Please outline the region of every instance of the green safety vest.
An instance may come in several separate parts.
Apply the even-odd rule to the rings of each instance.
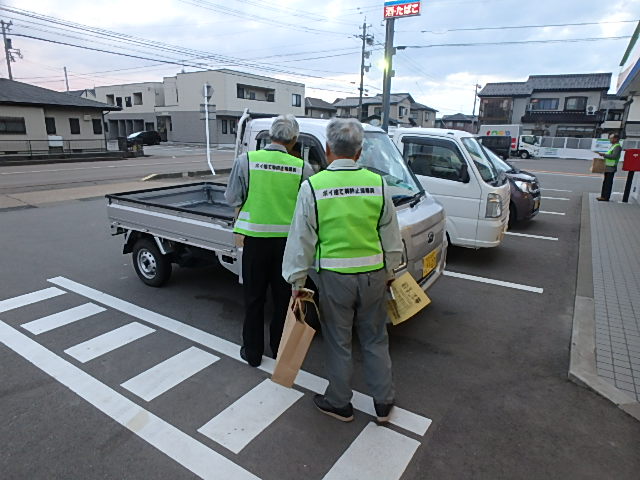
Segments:
[[[303,160],[277,150],[260,150],[248,153],[248,173],[249,179],[247,197],[240,211],[234,227],[234,232],[253,237],[287,237],[293,217],[298,193],[302,179],[303,171]]]
[[[364,169],[354,170],[325,170],[309,178],[316,204],[318,241],[316,249],[316,269],[328,270],[340,273],[353,274],[381,270],[384,266],[384,256],[378,230],[380,219],[384,205],[384,179],[379,175]]]
[[[613,159],[605,158],[605,163],[607,167],[616,167],[619,161],[619,157],[618,159]],[[607,151],[606,155],[611,155],[615,147],[616,147],[620,146],[620,142],[616,144],[612,145],[610,149]]]

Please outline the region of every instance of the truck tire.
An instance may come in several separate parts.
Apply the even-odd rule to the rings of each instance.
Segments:
[[[521,159],[528,159],[530,156],[528,151],[524,150],[522,151],[520,151],[519,155]]]
[[[166,283],[171,274],[172,268],[171,262],[166,256],[162,255],[154,241],[147,238],[141,238],[135,242],[132,252],[132,258],[134,269],[141,280],[146,284],[153,287],[159,287]]]
[[[513,202],[511,202],[510,205],[509,215],[508,226],[510,229],[517,221],[517,211],[515,206]]]

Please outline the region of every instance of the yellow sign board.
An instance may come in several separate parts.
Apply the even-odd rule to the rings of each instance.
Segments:
[[[387,301],[387,312],[394,326],[405,321],[416,314],[432,302],[423,290],[413,278],[410,273],[407,272],[393,282],[390,287],[392,299]]]

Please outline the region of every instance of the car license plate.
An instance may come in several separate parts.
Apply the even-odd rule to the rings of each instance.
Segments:
[[[436,268],[437,262],[437,250],[434,250],[427,255],[423,259],[423,278],[427,276]]]

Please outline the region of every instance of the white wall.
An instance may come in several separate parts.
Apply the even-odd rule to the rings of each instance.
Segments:
[[[119,85],[96,87],[96,100],[103,103],[107,103],[107,95],[113,95],[115,103],[115,97],[122,97],[122,112],[114,112],[115,116],[119,113],[130,113],[134,114],[141,113],[153,113],[156,105],[164,105],[164,87],[162,82],[146,82],[143,83]],[[138,105],[134,104],[134,93],[142,93],[142,104]],[[131,97],[132,107],[126,107],[125,97]]]

